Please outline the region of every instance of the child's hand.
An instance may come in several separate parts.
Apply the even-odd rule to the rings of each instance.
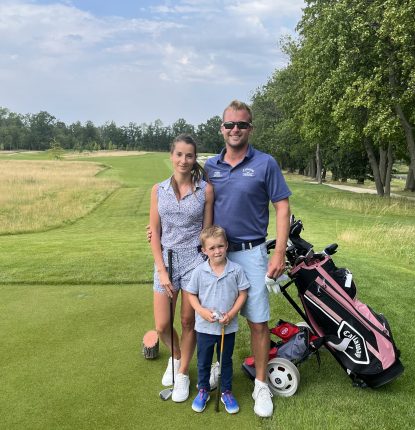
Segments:
[[[230,313],[224,313],[223,316],[224,317],[220,320],[219,321],[220,324],[224,325],[228,325],[232,319],[232,317],[228,314]]]
[[[216,320],[214,313],[210,310],[205,308],[202,308],[199,312],[199,314],[202,318],[211,323],[215,322]]]

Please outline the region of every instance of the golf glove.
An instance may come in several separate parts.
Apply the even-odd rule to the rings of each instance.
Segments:
[[[267,288],[269,293],[274,292],[272,293],[277,294],[281,292],[280,285],[280,283],[287,281],[290,278],[285,274],[282,275],[276,279],[270,278],[266,275],[265,278],[265,284]]]

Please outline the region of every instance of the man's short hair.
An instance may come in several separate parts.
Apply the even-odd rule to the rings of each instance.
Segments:
[[[206,247],[205,246],[206,239],[211,238],[215,238],[222,237],[227,243],[227,238],[225,230],[221,227],[217,225],[212,225],[212,226],[204,228],[201,233],[200,236],[200,240],[202,247]]]
[[[224,118],[226,111],[230,109],[235,111],[244,110],[248,112],[249,116],[249,122],[252,122],[253,117],[251,108],[245,103],[241,101],[237,100],[233,100],[224,110],[222,119],[224,120]]]

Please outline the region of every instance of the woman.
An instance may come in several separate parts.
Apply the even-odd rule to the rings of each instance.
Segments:
[[[170,315],[170,298],[173,298],[173,309],[175,310],[179,291],[182,290],[181,303],[181,316],[182,332],[180,349],[177,331],[173,331],[173,357],[170,357],[161,383],[166,386],[172,386],[172,359],[174,363],[175,382],[171,399],[179,403],[188,399],[190,383],[188,373],[189,364],[195,348],[194,311],[189,302],[188,295],[182,288],[189,282],[193,269],[203,261],[199,245],[199,235],[203,227],[211,226],[213,219],[213,187],[203,180],[203,168],[198,164],[196,143],[190,135],[183,134],[176,137],[171,146],[170,157],[173,168],[173,176],[152,187],[150,213],[151,247],[155,262],[154,283],[154,313],[156,329],[162,342],[171,350]],[[167,268],[167,252],[170,248],[173,252],[173,279],[170,283]]]

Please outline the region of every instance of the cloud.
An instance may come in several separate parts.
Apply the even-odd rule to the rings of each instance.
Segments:
[[[101,122],[113,119],[126,123],[132,119],[132,113],[143,116],[143,122],[159,116],[143,106],[162,106],[164,98],[173,99],[188,90],[186,98],[190,100],[192,94],[225,97],[232,91],[246,94],[265,82],[275,68],[286,61],[277,46],[280,36],[288,27],[293,29],[301,13],[302,1],[221,1],[188,0],[161,2],[146,9],[146,13],[139,17],[101,16],[80,9],[67,2],[40,4],[35,1],[11,0],[0,3],[0,76],[5,84],[2,90],[2,104],[21,113],[45,109],[58,116],[64,111],[64,120],[81,119],[89,111],[90,119]],[[189,121],[195,121],[198,111],[190,106],[184,108],[183,115],[170,108],[170,114],[165,107],[165,122],[189,114]]]

